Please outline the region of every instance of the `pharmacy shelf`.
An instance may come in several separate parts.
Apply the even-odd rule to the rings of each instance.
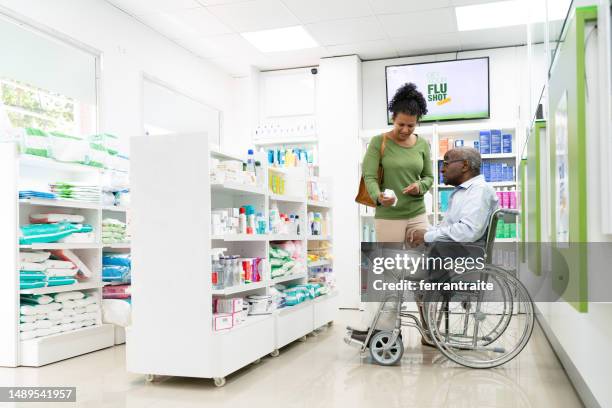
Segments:
[[[318,143],[318,138],[315,134],[310,136],[299,137],[287,138],[277,138],[263,139],[257,140],[253,142],[255,146],[265,146],[286,145],[307,144],[311,144]]]
[[[269,199],[273,201],[284,202],[302,203],[306,201],[305,197],[293,196],[286,195],[270,194]]]
[[[27,154],[23,154],[19,156],[19,164],[31,167],[37,167],[46,170],[50,170],[75,173],[100,173],[104,171],[104,169],[96,167],[80,164],[60,162],[50,158],[46,158]]]
[[[266,195],[265,189],[259,186],[253,185],[248,185],[236,183],[226,183],[222,184],[210,184],[212,192],[221,192],[226,191],[257,195]]]
[[[309,267],[307,268],[316,267],[325,266],[333,264],[331,260],[318,260],[320,261],[309,262],[307,266]]]
[[[26,199],[19,199],[20,204],[35,206],[39,206],[62,207],[66,208],[89,209],[100,209],[101,205],[98,203],[93,203],[73,200],[57,199],[24,198]]]
[[[131,243],[129,242],[125,242],[123,243],[116,243],[104,244],[103,248],[106,249],[130,249],[131,247]]]
[[[102,244],[98,243],[34,243],[36,244],[24,245],[19,245],[20,250],[21,249],[45,250],[64,249],[98,249],[102,248]]]
[[[170,168],[162,174],[157,182],[168,186],[170,198],[177,199],[182,191],[190,189],[191,199],[202,206],[186,208],[191,225],[169,224],[167,230],[151,233],[143,224],[135,224],[133,230],[135,259],[147,272],[136,277],[134,281],[142,290],[135,294],[140,307],[133,311],[134,322],[126,332],[127,340],[131,345],[126,357],[129,371],[144,374],[168,374],[194,376],[219,380],[281,347],[276,340],[278,332],[283,334],[282,340],[294,341],[314,330],[314,303],[299,311],[280,317],[276,313],[262,316],[249,316],[246,321],[229,330],[215,332],[210,322],[186,329],[186,335],[197,338],[201,348],[181,348],[180,341],[157,339],[152,333],[158,332],[160,325],[173,325],[179,312],[198,319],[201,310],[210,311],[216,298],[246,297],[250,294],[273,295],[272,287],[279,282],[306,283],[308,275],[305,264],[295,273],[272,280],[268,278],[269,263],[265,261],[264,281],[242,284],[221,289],[213,289],[211,282],[210,258],[211,248],[228,247],[227,253],[249,258],[256,257],[267,259],[272,241],[298,240],[302,242],[300,256],[306,259],[307,181],[307,168],[301,167],[270,170],[263,154],[257,151],[254,158],[262,163],[260,186],[247,186],[235,183],[211,184],[208,175],[211,158],[229,158],[218,152],[206,153],[209,147],[205,137],[183,134],[181,138],[158,137],[145,141],[135,141],[132,145],[132,174],[134,199],[129,209],[151,223],[165,222],[167,202],[143,200],[155,193],[155,186],[146,181],[149,167],[156,165],[169,149],[181,152],[184,164]],[[269,219],[270,203],[278,202],[283,211],[298,214],[303,228],[302,234],[228,235],[214,234],[202,236],[201,231],[210,231],[213,209],[238,207],[253,204]],[[167,272],[167,265],[137,255],[156,250],[161,244],[170,251],[198,253],[206,260],[204,268],[191,268],[187,259],[177,259],[174,266],[175,280],[197,283],[186,287],[182,293],[167,292],[172,302],[152,319],[148,318],[156,302],[154,294],[165,288],[163,277]],[[267,179],[279,172],[284,173],[287,195],[276,195],[269,191]],[[169,367],[168,359],[146,352],[152,347],[174,347],[179,350]],[[250,344],[242,353],[235,353],[240,344]]]
[[[261,281],[259,282],[247,283],[229,287],[222,289],[213,289],[211,294],[218,296],[227,296],[241,293],[259,289],[267,287],[269,283],[268,281]]]
[[[307,203],[308,206],[313,207],[326,208],[330,208],[332,207],[332,203],[331,202],[323,201],[312,200],[308,200]]]
[[[102,288],[105,284],[98,282],[90,282],[80,283],[76,283],[71,285],[66,285],[47,287],[32,289],[26,289],[20,290],[20,294],[43,295],[43,294],[58,293],[70,291],[76,291]]]
[[[259,234],[226,234],[224,235],[212,235],[211,238],[213,240],[222,240],[227,242],[250,241],[266,241],[269,239],[269,235]]]
[[[0,233],[2,242],[13,242],[16,247],[14,259],[5,259],[5,269],[18,273],[19,258],[18,254],[19,250],[89,250],[77,255],[90,267],[93,276],[86,281],[73,284],[21,290],[18,279],[5,280],[0,297],[0,309],[4,310],[3,329],[0,333],[0,344],[14,344],[0,354],[0,365],[14,367],[22,365],[29,366],[40,366],[112,346],[114,342],[114,330],[112,325],[100,325],[33,339],[19,341],[20,324],[19,319],[19,296],[23,294],[37,295],[87,290],[93,295],[101,299],[103,283],[101,278],[102,252],[103,244],[99,242],[56,242],[48,243],[18,244],[20,237],[15,234],[31,213],[55,211],[88,213],[88,223],[92,224],[95,231],[100,231],[103,212],[108,207],[99,202],[84,201],[61,198],[54,199],[32,198],[19,199],[19,186],[34,185],[45,186],[52,180],[81,180],[101,187],[101,176],[110,170],[78,164],[58,162],[52,159],[23,154],[18,154],[18,146],[14,143],[0,143],[0,155],[6,159],[0,160],[0,174],[9,174],[17,181],[10,186],[8,191],[0,200],[0,207],[15,209],[14,217],[9,215],[6,227]],[[124,207],[114,207],[112,211],[125,211]],[[97,323],[101,322],[101,316],[98,312]],[[6,276],[18,276],[11,273]]]
[[[281,283],[298,279],[307,278],[308,274],[304,272],[299,272],[301,273],[287,275],[285,276],[278,277],[271,280],[271,286]]]
[[[304,240],[304,235],[290,234],[273,234],[268,236],[268,240],[271,241],[290,241],[288,240],[294,241]]]
[[[310,241],[324,241],[331,240],[331,236],[327,235],[310,235],[306,238]]]

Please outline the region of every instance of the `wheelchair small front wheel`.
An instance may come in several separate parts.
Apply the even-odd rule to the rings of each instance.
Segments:
[[[370,346],[369,348],[371,357],[377,364],[387,366],[397,364],[403,356],[404,348],[401,336],[398,336],[391,345],[391,341],[393,337],[393,333],[389,331],[382,331],[373,335],[370,341]]]

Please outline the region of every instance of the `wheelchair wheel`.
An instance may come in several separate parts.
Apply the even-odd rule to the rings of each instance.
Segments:
[[[399,362],[403,356],[404,348],[401,336],[398,336],[393,344],[391,344],[393,333],[389,331],[382,331],[373,335],[370,341],[369,348],[372,359],[377,363],[381,365],[388,366],[393,365]]]
[[[435,292],[430,294],[427,304],[427,320],[431,336],[441,352],[452,361],[471,368],[489,368],[501,365],[513,359],[526,345],[531,335],[534,324],[534,308],[528,292],[519,280],[504,270],[493,266],[487,266],[483,270],[471,271],[453,277],[446,282],[453,283],[475,283],[479,281],[493,284],[493,290],[459,290]]]

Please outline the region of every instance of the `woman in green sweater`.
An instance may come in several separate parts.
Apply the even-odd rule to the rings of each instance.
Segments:
[[[427,113],[426,101],[413,83],[408,83],[398,89],[388,107],[393,119],[393,129],[385,134],[374,137],[369,145],[363,161],[362,171],[368,192],[377,205],[375,216],[375,227],[378,242],[402,242],[407,238],[411,240],[413,231],[426,230],[429,226],[424,201],[424,194],[431,188],[433,181],[431,155],[429,143],[413,132],[420,118]],[[368,328],[378,310],[378,303],[366,302],[366,309],[362,317],[360,327],[349,328],[352,338],[365,342]],[[376,330],[392,330],[395,325],[395,313],[381,313]],[[380,162],[384,171],[382,186],[378,182],[378,170]],[[392,190],[397,198],[397,204],[394,197],[387,197],[382,193],[387,189]],[[387,302],[384,307],[392,310],[396,307],[394,302]],[[431,344],[428,339],[422,339],[422,344]],[[418,301],[419,310],[422,314],[422,304]],[[383,149],[381,161],[381,145]]]
[[[392,114],[393,129],[386,133],[375,137],[371,140],[363,161],[362,171],[368,192],[377,205],[375,216],[375,225],[378,242],[401,242],[415,230],[427,230],[428,224],[423,195],[432,187],[433,177],[430,147],[427,141],[419,137],[414,131],[420,118],[427,113],[426,101],[413,83],[408,83],[398,89],[389,105],[389,110]],[[384,172],[382,186],[378,182],[378,167],[381,162]],[[396,205],[394,197],[385,197],[383,193],[387,189],[393,190],[397,199]],[[381,148],[384,144],[384,148],[381,161]]]

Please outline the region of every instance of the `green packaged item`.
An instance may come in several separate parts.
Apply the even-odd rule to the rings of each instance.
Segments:
[[[20,271],[20,281],[43,281],[47,278],[46,277],[45,273],[41,271]]]
[[[42,157],[49,157],[49,136],[45,131],[35,128],[26,127],[24,130],[22,138],[22,143],[21,150],[23,153],[37,156]]]
[[[89,144],[83,139],[79,137],[73,136],[54,131],[49,133],[49,157],[61,162],[76,163],[86,164],[88,160],[89,150]]]
[[[84,224],[58,223],[60,224],[33,224],[22,226],[20,228],[20,232],[19,243],[22,245],[27,245],[35,243],[49,243],[56,242],[65,237],[73,233],[82,232],[84,233],[93,231],[92,225]]]

